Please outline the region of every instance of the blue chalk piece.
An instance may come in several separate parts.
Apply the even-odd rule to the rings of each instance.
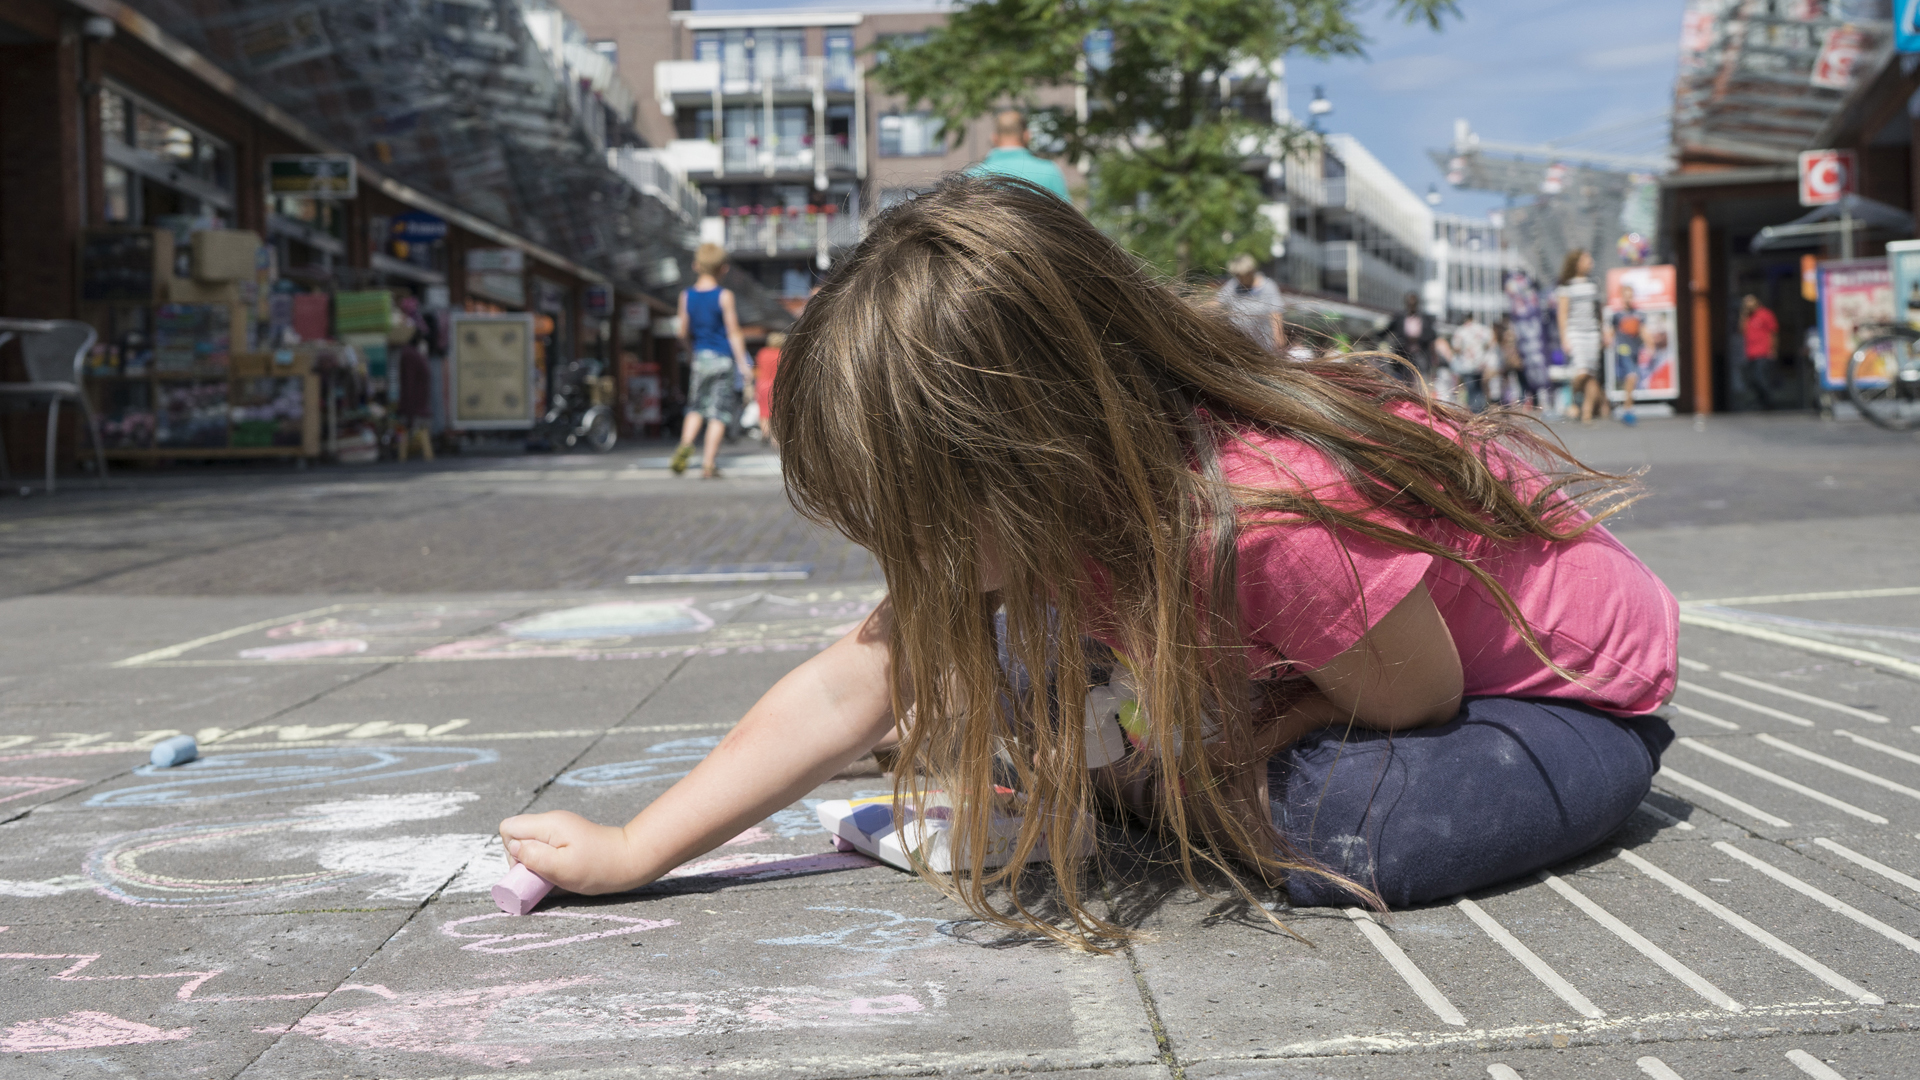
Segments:
[[[152,747],[150,759],[152,765],[158,767],[172,767],[195,760],[199,754],[195,738],[190,735],[179,735],[164,740]]]

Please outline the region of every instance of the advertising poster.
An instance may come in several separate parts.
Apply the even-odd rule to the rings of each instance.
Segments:
[[[1920,0],[1894,0],[1895,20],[1895,42],[1896,50],[1901,53],[1920,53]]]
[[[1886,249],[1892,281],[1892,295],[1895,308],[1895,319],[1916,330],[1920,330],[1920,239],[1887,242]]]
[[[534,421],[534,384],[533,316],[525,313],[485,314],[458,312],[452,314],[448,368],[453,427],[464,429],[529,429]]]
[[[1848,360],[1859,344],[1861,329],[1890,324],[1894,319],[1892,274],[1886,259],[1823,262],[1818,269],[1818,314],[1822,362],[1818,365],[1823,389],[1829,391],[1844,390]]]
[[[1631,376],[1636,401],[1671,400],[1679,395],[1676,322],[1677,300],[1677,273],[1673,264],[1614,268],[1607,273],[1603,329],[1606,387],[1611,400],[1623,400],[1626,380]]]

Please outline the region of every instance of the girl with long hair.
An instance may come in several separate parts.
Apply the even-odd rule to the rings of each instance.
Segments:
[[[925,874],[987,918],[1093,948],[1127,936],[1087,902],[1097,823],[1128,812],[1160,834],[1188,882],[1284,888],[1294,904],[1408,905],[1451,896],[1559,862],[1601,841],[1638,806],[1672,732],[1654,714],[1675,689],[1677,607],[1662,583],[1599,524],[1632,494],[1628,480],[1586,469],[1525,421],[1499,409],[1476,417],[1356,362],[1286,360],[1154,277],[1065,203],[1016,180],[955,179],[886,213],[810,304],[785,345],[773,410],[789,496],[799,511],[871,550],[885,573],[889,598],[854,631],[780,680],[699,766],[622,828],[559,811],[507,819],[500,829],[511,857],[563,888],[589,894],[637,888],[783,808],[871,749],[897,740],[896,797],[908,805],[935,788],[951,800],[952,875]],[[1081,703],[1104,680],[1127,702],[1121,755]],[[989,858],[999,786],[1014,788],[1022,817],[1004,864]],[[1048,908],[1035,907],[1035,879],[1051,886]]]

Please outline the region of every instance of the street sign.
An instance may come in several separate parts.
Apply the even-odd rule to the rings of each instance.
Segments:
[[[269,194],[276,196],[325,199],[352,199],[357,197],[357,172],[355,159],[350,155],[321,154],[317,155],[268,155],[266,161]]]
[[[1857,158],[1854,151],[1845,149],[1806,150],[1799,154],[1799,200],[1802,206],[1815,206],[1836,203],[1845,195],[1853,193],[1857,186]]]

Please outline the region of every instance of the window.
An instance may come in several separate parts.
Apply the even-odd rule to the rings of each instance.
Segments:
[[[855,70],[854,43],[852,31],[848,29],[827,29],[824,36],[825,70],[826,83],[829,90],[850,91],[854,89]]]
[[[892,48],[912,48],[924,44],[929,36],[926,31],[879,35],[876,40],[875,55],[877,62],[885,63]]]
[[[594,51],[602,56],[611,64],[617,67],[618,63],[618,44],[616,40],[606,39],[591,42],[591,46]]]
[[[944,154],[943,122],[925,111],[883,115],[878,118],[878,139],[880,156],[891,157],[938,156]]]
[[[98,91],[98,109],[103,149],[102,178],[108,220],[134,225],[154,225],[163,216],[209,220],[232,208],[233,162],[231,147],[181,119],[131,93],[110,84]]]

